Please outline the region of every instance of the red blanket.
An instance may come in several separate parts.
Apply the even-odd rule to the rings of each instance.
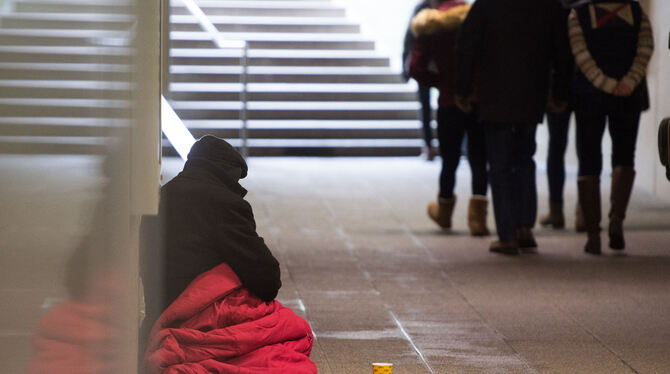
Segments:
[[[196,278],[187,288],[163,313],[153,327],[144,361],[148,373],[179,374],[224,373],[256,374],[265,373],[317,373],[316,366],[309,358],[313,342],[311,329],[306,321],[276,301],[265,303],[241,287],[240,281],[228,265],[222,264]]]

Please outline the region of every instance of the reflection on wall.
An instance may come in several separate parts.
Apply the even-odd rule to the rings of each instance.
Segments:
[[[131,214],[131,156],[139,126],[154,126],[137,120],[145,109],[138,106],[138,72],[143,71],[137,51],[137,36],[144,26],[135,0],[94,2],[41,0],[16,0],[0,8],[0,213],[0,358],[3,373],[106,373],[132,372],[135,366],[135,331],[138,317],[133,234],[136,219]]]

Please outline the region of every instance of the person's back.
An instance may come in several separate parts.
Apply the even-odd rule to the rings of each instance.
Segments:
[[[547,79],[551,65],[555,62],[563,66],[569,65],[566,58],[555,53],[556,49],[565,44],[563,40],[567,38],[560,5],[557,0],[477,0],[461,29],[457,50],[459,59],[458,92],[464,96],[470,95],[473,84],[475,65],[478,77],[477,92],[479,101],[480,117],[481,121],[537,123],[541,121],[547,98],[548,83]],[[555,61],[562,57],[563,61]]]

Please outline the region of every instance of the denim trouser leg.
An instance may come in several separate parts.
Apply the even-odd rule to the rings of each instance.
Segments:
[[[489,164],[490,182],[493,198],[494,214],[499,238],[502,242],[516,240],[516,228],[522,225],[532,227],[536,219],[537,205],[537,200],[535,180],[535,165],[533,159],[533,155],[535,151],[535,124],[514,124],[486,123],[485,128],[485,134]]]
[[[563,203],[563,191],[565,179],[565,152],[567,147],[569,126],[571,111],[561,113],[547,114],[547,119],[549,134],[549,141],[547,162],[546,164],[549,189],[549,198],[552,203]]]

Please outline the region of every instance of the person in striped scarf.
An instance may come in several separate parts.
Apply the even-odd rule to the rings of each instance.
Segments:
[[[601,213],[600,176],[602,169],[601,143],[606,125],[612,140],[612,182],[610,199],[611,207],[609,214],[609,247],[614,250],[624,250],[623,223],[635,176],[634,164],[636,140],[641,112],[649,108],[649,100],[646,79],[646,70],[654,48],[651,24],[637,0],[592,0],[578,5],[572,10],[568,20],[570,44],[576,65],[573,89],[573,94],[577,127],[577,147],[579,163],[578,190],[588,237],[584,250],[590,254],[597,255],[601,253],[600,228]]]

